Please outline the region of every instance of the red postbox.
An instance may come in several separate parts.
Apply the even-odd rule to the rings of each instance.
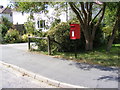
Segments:
[[[78,24],[70,24],[70,39],[80,39],[80,25]]]

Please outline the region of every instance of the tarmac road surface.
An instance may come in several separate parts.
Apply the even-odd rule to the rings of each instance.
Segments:
[[[91,65],[83,63],[79,63],[62,59],[54,58],[49,56],[36,53],[30,52],[27,49],[27,43],[24,43],[20,44],[12,44],[0,45],[0,51],[2,51],[2,56],[0,56],[0,60],[7,63],[12,64],[25,69],[29,71],[33,72],[48,78],[58,81],[70,84],[75,85],[92,88],[118,88],[118,81],[120,84],[120,79],[118,73],[119,75],[119,68],[111,67],[106,67],[95,65]]]

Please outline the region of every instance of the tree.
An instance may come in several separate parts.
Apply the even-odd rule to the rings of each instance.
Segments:
[[[47,13],[48,2],[16,2],[18,3],[14,3],[15,9],[19,11],[26,12],[30,12],[32,13],[37,12],[46,11]]]
[[[12,23],[5,17],[2,16],[0,19],[1,19],[0,22],[1,22],[0,25],[1,30],[0,31],[2,35],[2,37],[3,39],[8,30],[12,27]]]
[[[77,3],[73,2],[69,2],[69,4],[71,8],[76,15],[81,25],[81,29],[83,32],[85,38],[86,46],[85,45],[87,51],[88,50],[92,50],[93,48],[93,42],[95,37],[95,33],[98,26],[101,22],[104,16],[106,5],[106,3],[101,3],[85,2],[75,2]],[[96,16],[94,13],[95,8],[96,8],[98,12],[97,12]],[[95,23],[94,21],[96,20],[97,22]]]
[[[33,18],[32,20],[29,16],[27,20],[27,21],[24,25],[27,33],[30,34],[35,34],[35,23],[33,22]]]
[[[111,51],[110,50],[112,46],[112,44],[114,40],[116,33],[117,30],[120,30],[120,26],[119,28],[120,22],[120,2],[116,3],[108,3],[109,9],[111,11],[115,10],[113,11],[115,12],[116,11],[115,19],[115,23],[113,27],[112,34],[109,39],[107,47],[107,51]]]
[[[68,6],[68,2],[52,2],[48,4],[52,7],[54,7],[56,17],[58,17],[64,12],[66,15],[66,21],[70,20],[69,19],[68,14],[69,7]]]

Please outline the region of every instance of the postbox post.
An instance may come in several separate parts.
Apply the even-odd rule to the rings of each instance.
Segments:
[[[30,50],[30,35],[28,35],[28,50]]]
[[[80,39],[80,25],[78,24],[70,24],[70,39],[74,40],[74,44],[75,48],[74,46],[75,50],[75,58],[77,58],[77,46],[76,48],[77,39]]]

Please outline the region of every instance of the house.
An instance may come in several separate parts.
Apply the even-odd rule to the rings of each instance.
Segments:
[[[74,14],[70,8],[70,6],[68,6],[68,10],[67,13],[64,11],[62,11],[60,16],[56,16],[56,13],[55,8],[49,6],[48,8],[49,12],[47,13],[44,12],[44,11],[36,13],[33,13],[34,23],[35,23],[35,27],[37,30],[41,29],[42,31],[46,31],[50,28],[52,23],[54,22],[55,18],[59,19],[62,21],[60,22],[65,22],[70,19],[76,17],[72,14]],[[27,19],[30,15],[30,13],[20,13],[22,12],[13,11],[13,24],[25,24],[23,23],[27,22]]]
[[[69,20],[71,15],[70,14],[69,16],[70,11],[69,13],[70,10],[68,12],[68,13],[64,12],[66,11],[61,12],[61,15],[58,17],[59,16],[55,16],[56,10],[55,12],[54,8],[49,7],[49,12],[47,14],[43,11],[44,12],[33,13],[33,15],[34,21],[33,21],[35,24],[36,31],[37,30],[41,29],[43,31],[47,31],[49,29],[55,18],[58,18],[62,21],[60,22],[66,22],[66,19],[67,17],[68,16]],[[24,13],[13,10],[9,10],[11,9],[1,7],[0,12],[0,17],[3,16],[5,16],[10,21],[17,27],[18,24],[19,26],[25,24],[23,23],[27,22],[28,18],[30,15],[30,13]],[[66,13],[67,14],[68,14],[67,16]]]
[[[13,23],[13,14],[11,9],[9,8],[5,8],[2,6],[0,6],[0,19],[2,17],[6,17],[9,21]]]

